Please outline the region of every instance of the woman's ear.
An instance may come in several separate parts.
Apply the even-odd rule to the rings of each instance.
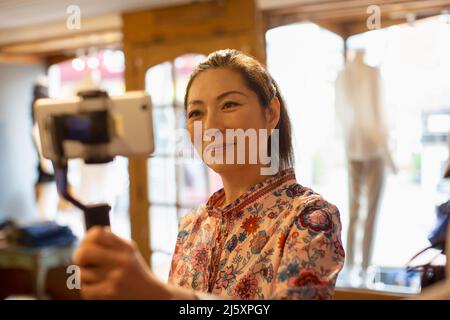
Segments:
[[[274,130],[277,125],[279,121],[280,117],[280,109],[281,107],[280,102],[277,96],[275,96],[272,100],[272,101],[269,105],[265,110],[265,114],[267,123],[267,129],[272,130],[273,128]]]

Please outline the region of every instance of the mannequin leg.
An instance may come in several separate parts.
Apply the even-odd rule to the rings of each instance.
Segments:
[[[355,239],[356,227],[358,219],[358,215],[360,204],[359,198],[360,199],[362,176],[363,163],[359,161],[349,161],[349,166],[348,170],[349,174],[349,206],[350,210],[349,215],[349,222],[347,235],[346,252],[346,264],[349,269],[353,268],[355,261]]]
[[[372,160],[367,163],[367,174],[366,178],[367,186],[368,207],[367,216],[365,223],[363,241],[363,258],[362,265],[363,271],[366,271],[371,261],[373,245],[373,236],[375,227],[375,223],[384,181],[384,165],[383,161],[381,158]]]

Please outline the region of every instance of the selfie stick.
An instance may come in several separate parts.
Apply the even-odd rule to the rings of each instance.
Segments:
[[[65,199],[84,212],[85,226],[87,230],[96,225],[105,226],[110,226],[109,211],[110,213],[111,207],[107,204],[103,204],[85,205],[73,197],[68,190],[68,180],[67,176],[68,170],[68,163],[67,159],[64,155],[62,144],[65,139],[63,135],[57,133],[54,137],[61,150],[60,159],[52,162],[55,170],[55,176],[58,193]],[[108,99],[108,96],[106,92],[98,90],[92,91],[84,91],[77,94],[84,100],[95,98],[103,98]],[[84,159],[86,164],[98,163],[107,163],[114,159],[110,157],[94,159]]]

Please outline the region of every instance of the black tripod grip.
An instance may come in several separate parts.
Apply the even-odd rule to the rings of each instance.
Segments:
[[[110,222],[109,213],[111,209],[110,205],[104,204],[100,204],[96,205],[90,205],[86,206],[84,210],[84,214],[86,230],[89,230],[93,226],[97,225],[102,226],[110,226]]]

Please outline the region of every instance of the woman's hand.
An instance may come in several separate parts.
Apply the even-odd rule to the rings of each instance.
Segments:
[[[112,233],[108,228],[95,226],[91,228],[74,255],[74,263],[80,267],[81,283],[81,294],[82,299],[172,299],[172,288],[162,282],[152,273],[139,252],[134,242],[125,240]]]

